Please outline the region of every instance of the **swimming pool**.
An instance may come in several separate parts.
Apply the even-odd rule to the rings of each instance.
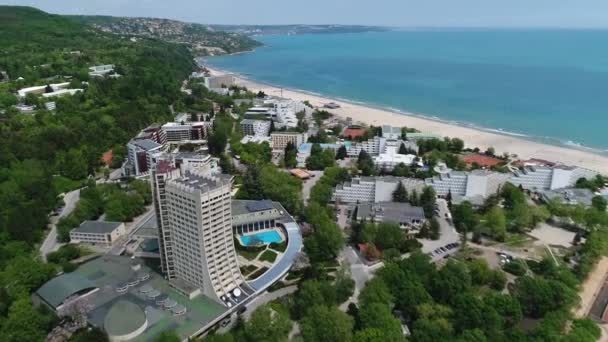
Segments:
[[[279,243],[283,240],[279,233],[275,230],[267,231],[253,234],[240,237],[240,240],[243,245],[248,246],[255,245],[260,242],[264,244],[268,244],[276,242]]]

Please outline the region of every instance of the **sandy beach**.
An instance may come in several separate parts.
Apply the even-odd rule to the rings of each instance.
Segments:
[[[288,89],[275,87],[242,78],[237,77],[238,84],[245,87],[254,92],[262,91],[268,95],[281,96],[301,101],[308,100],[314,107],[321,107],[325,104],[331,102],[339,104],[341,108],[328,110],[332,113],[343,118],[350,117],[354,122],[358,121],[370,125],[380,125],[405,126],[415,128],[425,133],[432,133],[444,136],[462,138],[466,146],[471,148],[478,147],[483,150],[489,147],[494,147],[497,154],[508,153],[517,155],[519,159],[539,158],[570,165],[576,165],[594,170],[603,173],[608,173],[608,158],[591,152],[539,143],[507,135],[498,134],[424,118],[389,111],[322,97]],[[210,69],[213,75],[221,75],[227,72],[215,69]]]

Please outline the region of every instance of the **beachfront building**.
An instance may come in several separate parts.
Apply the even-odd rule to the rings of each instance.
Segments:
[[[275,121],[277,128],[293,128],[297,127],[298,120],[296,114],[296,113],[306,111],[306,106],[302,102],[284,98],[276,97],[269,97],[264,100],[264,106],[271,106],[274,112],[273,120]]]
[[[388,139],[392,139],[396,140],[401,139],[401,128],[388,125],[383,125],[382,128],[382,137]]]
[[[367,221],[377,223],[394,223],[399,225],[403,229],[418,229],[423,225],[426,220],[423,208],[421,207],[413,206],[409,203],[387,202],[380,202],[376,203],[370,202],[365,203],[361,203],[357,205],[356,216],[357,221]]]
[[[125,234],[125,224],[121,222],[91,221],[84,221],[77,227],[71,230],[69,235],[71,243],[83,243],[95,245],[99,245],[108,247],[112,245],[121,237]]]
[[[266,106],[255,106],[250,108],[244,114],[245,119],[263,120],[276,120],[276,113],[273,108]]]
[[[574,166],[557,165],[553,167],[537,166],[528,166],[514,172],[509,181],[515,185],[520,186],[525,189],[530,191],[553,190],[563,188],[573,187],[579,178],[585,178],[589,179],[596,176],[597,172],[587,169]]]
[[[127,145],[127,160],[123,168],[123,173],[127,175],[134,175],[136,176],[147,173],[151,168],[153,164],[153,155],[163,150],[165,146],[149,139],[132,139]]]
[[[270,134],[271,139],[271,143],[273,150],[278,151],[284,151],[290,141],[296,148],[303,144],[307,142],[308,136],[306,133],[290,132],[274,132]]]
[[[414,142],[416,142],[420,140],[427,140],[438,139],[440,140],[444,139],[440,136],[436,134],[428,133],[413,133],[407,132],[406,135],[406,140]]]
[[[396,154],[402,144],[408,149],[417,152],[418,148],[417,144],[413,142],[400,140],[390,139],[383,137],[374,137],[374,138],[358,143],[354,143],[347,148],[347,156],[354,158],[358,157],[361,151],[363,150],[371,156],[377,156],[382,153]]]
[[[243,119],[240,124],[242,132],[246,135],[259,136],[268,136],[270,131],[271,125],[271,121],[263,120]]]
[[[236,78],[232,75],[223,75],[219,76],[205,76],[203,79],[203,85],[209,90],[221,88],[229,88],[236,85]]]

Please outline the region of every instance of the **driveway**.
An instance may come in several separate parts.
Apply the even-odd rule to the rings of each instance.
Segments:
[[[419,240],[422,244],[422,253],[430,253],[439,248],[451,243],[460,242],[460,235],[452,224],[446,218],[446,214],[450,212],[447,203],[444,199],[437,199],[437,204],[439,211],[439,213],[436,217],[440,225],[440,237],[438,240],[420,239]],[[436,256],[432,256],[433,262],[442,259],[447,254],[454,254],[459,248],[455,248],[446,252]]]
[[[60,219],[70,214],[75,208],[78,201],[80,197],[80,189],[78,189],[67,193],[66,192],[63,198],[65,205],[59,215],[51,217],[49,226],[51,229],[49,233],[46,237],[39,249],[42,257],[46,262],[46,255],[58,249],[61,245],[57,240],[58,235],[56,225]]]
[[[302,191],[305,204],[307,204],[310,196],[310,192],[312,188],[318,181],[323,175],[323,171],[306,171],[315,176],[308,179],[303,182],[303,189]]]
[[[369,281],[373,276],[373,272],[378,268],[368,266],[362,262],[354,249],[350,245],[343,248],[338,257],[341,263],[347,262],[350,266],[351,277],[355,282],[355,287],[353,295],[345,302],[339,306],[341,311],[346,311],[350,303],[357,303],[359,294],[364,287],[367,281]]]

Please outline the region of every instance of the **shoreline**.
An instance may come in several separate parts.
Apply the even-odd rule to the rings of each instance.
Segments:
[[[438,118],[433,118],[414,113],[401,111],[391,108],[382,107],[340,98],[333,98],[319,94],[267,84],[234,73],[205,65],[215,75],[231,74],[235,76],[238,84],[245,87],[254,92],[262,91],[268,95],[280,96],[282,91],[283,97],[301,101],[307,100],[315,107],[322,108],[325,103],[332,102],[339,104],[341,108],[328,110],[333,114],[344,119],[349,116],[355,122],[359,121],[368,125],[379,125],[405,126],[417,129],[424,133],[432,133],[442,136],[457,137],[463,139],[467,148],[479,147],[482,151],[492,146],[498,154],[508,153],[516,154],[519,159],[539,158],[568,165],[576,165],[597,171],[601,173],[608,173],[608,157],[584,147],[565,147],[527,139],[520,137],[518,133],[502,132],[498,129],[474,127],[469,124],[449,122]]]

